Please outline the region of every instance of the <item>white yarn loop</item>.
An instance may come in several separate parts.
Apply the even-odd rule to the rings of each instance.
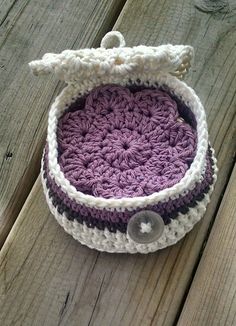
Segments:
[[[110,48],[119,47],[123,47],[126,45],[124,37],[120,32],[116,31],[110,31],[112,32],[108,32],[103,38],[101,42],[101,47],[106,49]]]

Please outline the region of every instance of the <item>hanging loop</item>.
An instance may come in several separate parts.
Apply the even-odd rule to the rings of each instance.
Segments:
[[[99,45],[103,48],[108,49],[114,48],[125,47],[126,43],[125,42],[124,36],[118,31],[112,31],[110,32],[109,32],[102,38],[101,45]]]

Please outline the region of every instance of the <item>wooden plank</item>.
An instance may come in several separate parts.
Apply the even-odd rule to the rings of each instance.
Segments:
[[[192,44],[196,50],[196,62],[188,81],[194,87],[206,106],[211,140],[217,152],[220,170],[218,183],[205,217],[185,239],[173,247],[148,255],[134,255],[98,253],[77,243],[58,226],[48,211],[39,181],[37,181],[1,252],[0,281],[0,323],[22,325],[146,325],[173,325],[188,286],[203,243],[215,213],[233,163],[233,154],[235,146],[234,128],[235,124],[235,96],[234,92],[235,76],[235,61],[233,49],[235,36],[235,18],[232,12],[223,13],[219,11],[207,13],[195,8],[191,0],[175,2],[168,0],[152,1],[128,0],[115,26],[119,30],[125,35],[128,44],[157,44],[168,42]]]
[[[218,213],[212,230],[194,279],[188,295],[182,312],[178,324],[186,326],[191,325],[236,325],[236,261],[235,257],[236,249],[236,204],[235,200],[236,196],[236,166],[235,166],[229,183]]]
[[[4,0],[1,6],[0,19],[0,69],[1,73],[0,86],[1,97],[0,106],[0,161],[0,247],[9,231],[39,173],[40,158],[45,137],[48,108],[52,100],[61,89],[62,84],[57,84],[53,78],[37,80],[29,72],[28,62],[34,59],[39,58],[46,52],[60,52],[66,48],[75,48],[87,46],[97,46],[105,33],[109,30],[124,4],[124,0],[106,0],[102,1],[87,0],[49,1],[45,0],[41,1],[20,1]]]

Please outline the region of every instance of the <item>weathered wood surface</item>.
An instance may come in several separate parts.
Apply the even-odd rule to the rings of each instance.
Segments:
[[[206,247],[198,268],[180,318],[179,325],[189,326],[202,325],[236,325],[236,240],[236,206],[235,202],[236,194],[236,165],[235,167],[222,202],[213,227]]]
[[[62,86],[52,78],[38,80],[29,73],[28,61],[39,58],[46,52],[59,52],[67,48],[77,48],[87,46],[97,46],[105,33],[109,30],[124,4],[124,0],[106,0],[102,1],[96,0],[72,0],[66,1],[58,0],[46,1],[27,0],[17,1],[6,0],[1,3],[0,20],[0,91],[1,95],[0,108],[0,198],[0,247],[9,231],[37,177],[39,172],[39,163],[45,136],[48,108],[52,100],[59,92]]]
[[[9,325],[157,325],[173,325],[178,317],[204,242],[216,212],[233,164],[233,155],[235,147],[235,56],[234,40],[236,36],[234,11],[229,7],[227,13],[219,11],[207,12],[197,9],[191,1],[174,2],[170,0],[154,1],[128,0],[114,28],[123,32],[129,45],[142,43],[152,45],[170,42],[194,45],[196,52],[195,64],[187,82],[195,88],[206,107],[211,141],[216,150],[219,161],[219,180],[206,214],[204,218],[187,237],[175,246],[147,256],[143,255],[107,254],[94,251],[80,245],[64,232],[56,223],[48,211],[39,180],[35,184],[1,252],[0,261],[0,324]]]

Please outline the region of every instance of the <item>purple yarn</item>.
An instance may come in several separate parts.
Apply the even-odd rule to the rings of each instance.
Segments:
[[[197,141],[196,130],[189,124],[181,119],[177,103],[164,91],[157,89],[144,89],[134,93],[127,87],[115,85],[98,86],[91,91],[85,99],[83,108],[67,112],[60,118],[57,131],[59,151],[58,161],[65,176],[76,189],[84,193],[99,197],[110,198],[116,198],[140,196],[145,196],[172,186],[180,181],[185,174],[194,159]]]

